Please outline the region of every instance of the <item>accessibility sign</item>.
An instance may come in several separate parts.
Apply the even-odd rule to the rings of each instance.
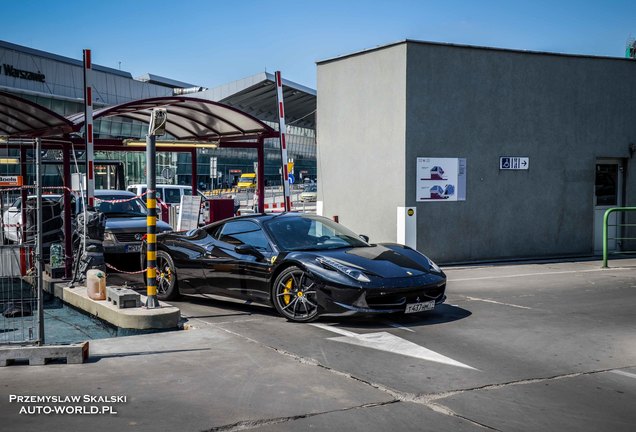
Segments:
[[[529,170],[529,157],[517,157],[505,156],[500,158],[500,163],[499,170]]]

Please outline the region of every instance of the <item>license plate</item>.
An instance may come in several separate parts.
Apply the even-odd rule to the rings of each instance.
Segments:
[[[407,304],[406,307],[405,313],[414,313],[431,310],[434,309],[435,305],[435,301],[434,300],[430,301],[417,303]]]
[[[129,253],[132,252],[140,252],[141,250],[141,244],[135,244],[133,245],[126,245],[125,250],[125,251]]]

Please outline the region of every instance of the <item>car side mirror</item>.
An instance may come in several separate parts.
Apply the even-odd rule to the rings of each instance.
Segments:
[[[16,213],[20,211],[21,210],[16,207],[10,207],[7,211],[10,213]]]
[[[258,259],[263,259],[264,255],[253,246],[251,245],[244,244],[235,247],[235,252],[244,255],[250,255],[254,256]]]
[[[369,243],[369,239],[370,240],[368,236],[363,234],[360,234],[359,237],[366,242]]]

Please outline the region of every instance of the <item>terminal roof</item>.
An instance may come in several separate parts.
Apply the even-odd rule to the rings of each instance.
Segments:
[[[255,75],[204,91],[189,95],[215,101],[235,107],[264,121],[278,123],[277,93],[274,74],[262,72]],[[316,129],[316,117],[317,95],[316,91],[308,87],[283,79],[283,93],[285,108],[286,124],[290,126],[298,126],[312,129]]]

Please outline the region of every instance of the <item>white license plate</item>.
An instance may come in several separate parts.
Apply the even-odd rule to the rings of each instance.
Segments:
[[[125,248],[126,252],[140,252],[141,250],[141,244],[136,244],[134,245],[127,245]]]
[[[405,313],[414,313],[431,310],[434,309],[435,305],[435,301],[434,300],[430,301],[417,303],[407,304],[406,307]]]

